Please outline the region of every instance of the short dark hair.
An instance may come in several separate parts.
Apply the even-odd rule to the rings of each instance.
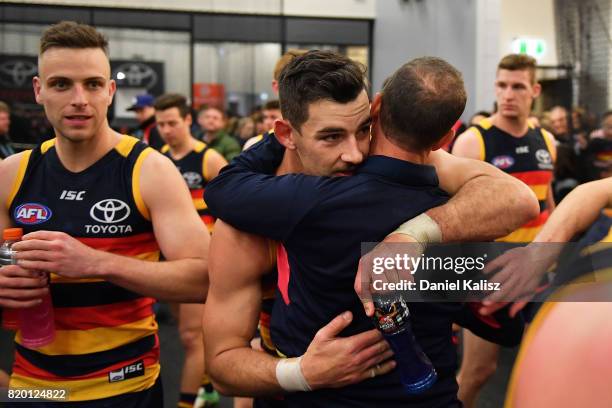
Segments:
[[[5,112],[9,114],[11,113],[10,108],[8,104],[2,101],[0,101],[0,112]]]
[[[347,103],[356,99],[363,90],[367,87],[365,74],[366,70],[363,65],[335,52],[314,50],[295,58],[283,69],[280,75],[279,90],[280,103],[282,116],[298,129],[308,120],[308,112],[309,104],[321,100],[328,100],[340,103]]]
[[[63,21],[47,28],[43,33],[40,40],[39,51],[39,56],[51,48],[71,48],[75,49],[94,48],[99,48],[103,50],[106,55],[108,55],[108,41],[104,35],[99,32],[92,26],[71,21]]]
[[[162,95],[155,99],[154,103],[154,107],[156,111],[163,111],[172,108],[178,108],[179,113],[182,118],[185,118],[191,112],[190,108],[187,103],[187,98],[180,94],[176,94],[170,93]]]
[[[442,59],[434,57],[423,57],[412,60],[401,67],[386,80],[382,93],[380,112],[380,124],[386,136],[404,148],[421,151],[429,149],[439,142],[457,121],[465,109],[467,97],[461,73],[451,65]]]
[[[280,104],[279,100],[275,99],[276,100],[271,100],[266,103],[263,108],[263,110],[279,110],[280,108]]]
[[[509,54],[502,58],[498,65],[498,70],[503,69],[511,71],[524,70],[529,72],[532,84],[536,83],[536,66],[537,64],[536,59],[528,55],[522,54]]]
[[[226,118],[226,114],[224,110],[221,108],[217,106],[213,105],[204,105],[200,107],[197,112],[198,116],[204,112],[213,109],[211,110],[215,110],[221,113],[221,114],[224,119]]]

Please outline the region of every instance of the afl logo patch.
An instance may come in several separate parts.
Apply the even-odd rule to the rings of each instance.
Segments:
[[[52,211],[47,207],[41,204],[33,203],[28,203],[20,205],[16,208],[14,213],[14,217],[17,223],[25,225],[33,225],[43,223],[49,220],[52,215]]]
[[[552,163],[552,159],[550,154],[547,150],[543,149],[540,149],[536,151],[536,158],[540,163],[545,164],[550,164]]]
[[[503,156],[498,156],[492,159],[492,164],[497,167],[501,169],[506,169],[512,166],[515,162],[515,160],[510,156],[505,155]]]

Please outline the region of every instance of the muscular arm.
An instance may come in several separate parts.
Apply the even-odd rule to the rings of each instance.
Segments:
[[[454,156],[443,151],[439,150],[431,153],[430,158],[437,171],[441,188],[453,195],[448,204],[430,209],[427,213],[441,228],[443,242],[488,240],[506,235],[536,216],[539,211],[537,199],[529,187],[517,179],[482,161]]]
[[[534,242],[567,242],[575,235],[587,229],[598,217],[602,209],[612,207],[612,177],[583,184],[577,187],[568,194],[553,212],[540,232],[535,238]]]
[[[239,232],[221,221],[217,221],[211,247],[209,270],[210,276],[210,286],[203,318],[203,327],[214,327],[214,330],[205,330],[204,335],[207,370],[216,388],[223,394],[242,395],[264,395],[282,392],[275,375],[275,368],[278,360],[266,353],[251,349],[250,342],[256,328],[261,305],[261,283],[262,271],[269,271],[268,247],[265,239]]]
[[[107,263],[102,262],[99,267],[99,274],[106,279],[125,288],[166,301],[197,302],[205,302],[208,285],[207,261],[210,236],[194,209],[187,187],[173,164],[166,158],[156,153],[151,153],[144,162],[140,180],[143,199],[150,213],[156,239],[167,262],[146,262],[107,255]]]
[[[73,278],[101,278],[138,293],[163,300],[182,302],[204,302],[208,286],[207,263],[209,235],[194,209],[185,183],[173,164],[159,153],[153,152],[143,161],[140,183],[141,194],[152,221],[155,237],[167,262],[151,262],[91,249],[63,232],[38,231],[24,236],[24,241],[15,245],[21,265],[26,268],[46,271]]]
[[[306,212],[311,208],[330,184],[334,183],[337,179],[308,176],[301,174],[289,174],[277,177],[273,176],[283,159],[284,147],[277,142],[274,136],[266,136],[264,140],[234,159],[220,174],[207,185],[205,192],[205,201],[213,215],[244,231],[281,241],[287,237]]]
[[[39,303],[41,297],[48,293],[47,278],[40,276],[38,272],[24,269],[16,265],[11,265],[0,268],[0,307],[19,308],[24,308],[33,306]],[[20,153],[11,156],[4,160],[0,161],[0,232],[7,228],[12,227],[8,211],[7,200],[12,190],[13,184],[19,168],[19,164],[24,153]],[[3,239],[0,235],[0,243]]]
[[[203,327],[214,327],[216,330],[205,330],[204,335],[207,369],[216,388],[223,394],[250,396],[278,394],[284,392],[276,378],[276,366],[280,359],[250,348],[250,342],[257,324],[261,303],[261,276],[272,267],[269,257],[268,241],[256,236],[243,233],[218,220],[211,246],[210,269],[210,288],[203,318]],[[371,376],[373,369],[377,376],[391,371],[396,363],[388,359],[392,354],[387,343],[383,340],[378,330],[372,330],[345,338],[336,337],[352,320],[350,313],[346,311],[319,330],[301,360],[301,370],[311,388],[338,387],[361,381]]]

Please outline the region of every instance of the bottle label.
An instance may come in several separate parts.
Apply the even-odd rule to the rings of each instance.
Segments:
[[[375,321],[379,329],[385,334],[395,334],[404,330],[409,318],[409,310],[406,303],[402,298],[398,299],[396,298],[388,301],[380,300],[374,300],[375,312]]]

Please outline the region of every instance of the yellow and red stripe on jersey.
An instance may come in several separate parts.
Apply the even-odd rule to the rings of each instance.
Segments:
[[[541,171],[532,171],[509,173],[514,177],[520,180],[529,186],[536,196],[540,204],[540,212],[538,216],[511,233],[497,240],[501,242],[531,242],[544,225],[549,216],[549,212],[546,202],[550,185],[553,175],[552,171],[543,170]]]
[[[129,392],[146,390],[154,384],[159,374],[159,346],[156,323],[153,310],[154,299],[140,295],[101,279],[74,279],[52,274],[50,287],[54,305],[56,336],[53,342],[35,350],[28,349],[22,346],[21,332],[16,333],[16,356],[10,386],[30,388],[64,388],[68,390],[70,402],[106,398]],[[148,232],[127,237],[115,238],[79,238],[81,242],[93,248],[120,255],[156,262],[161,254],[153,233]],[[116,382],[109,382],[110,372],[143,361],[143,371],[137,376]]]

